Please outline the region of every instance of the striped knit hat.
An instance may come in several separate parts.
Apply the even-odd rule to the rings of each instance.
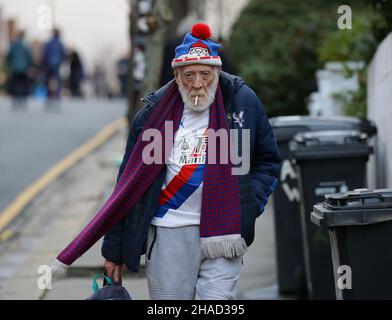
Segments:
[[[184,38],[183,43],[176,48],[175,53],[175,57],[172,61],[172,67],[174,68],[185,65],[194,64],[205,64],[217,66],[221,66],[222,64],[221,59],[217,52],[221,45],[208,39],[212,36],[210,28],[207,24],[202,23],[198,23],[192,26],[192,33],[187,33]]]

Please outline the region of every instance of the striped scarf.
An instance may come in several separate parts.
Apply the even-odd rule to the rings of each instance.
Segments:
[[[165,94],[155,107],[145,124],[139,136],[121,176],[112,194],[99,211],[73,241],[57,256],[57,260],[67,265],[71,265],[75,260],[81,256],[103,236],[106,232],[123,218],[140,200],[144,193],[151,185],[165,165],[164,160],[162,164],[145,164],[142,158],[143,149],[152,142],[142,140],[142,134],[145,130],[153,128],[159,130],[163,141],[165,141],[165,121],[172,121],[174,133],[178,129],[182,115],[184,106],[177,84],[174,81]],[[220,139],[216,139],[216,159],[215,163],[209,163],[209,156],[208,151],[203,176],[203,185],[200,221],[200,234],[202,250],[208,258],[226,257],[231,258],[243,255],[247,248],[244,240],[241,236],[241,212],[238,181],[238,177],[232,174],[231,170],[233,166],[228,156],[228,162],[220,164]],[[218,84],[214,101],[210,107],[208,128],[216,132],[220,129],[225,129],[230,137],[221,90]],[[167,159],[167,153],[172,150],[163,150],[163,159]],[[210,139],[208,134],[206,139]],[[229,155],[231,150],[229,145]]]

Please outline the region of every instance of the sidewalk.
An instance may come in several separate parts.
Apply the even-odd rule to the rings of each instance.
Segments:
[[[33,300],[42,299],[53,300],[84,299],[92,293],[92,279],[95,273],[102,273],[103,259],[100,253],[101,240],[70,267],[66,278],[59,282],[53,282],[52,289],[40,290],[36,284],[42,274],[37,272],[40,265],[50,265],[55,257],[81,230],[97,212],[110,195],[113,190],[118,170],[118,162],[122,157],[125,148],[126,130],[122,130],[98,149],[78,163],[52,184],[31,203],[13,225],[17,235],[0,246],[0,299],[28,299]],[[274,231],[272,206],[270,202],[262,216],[257,220],[255,241],[245,254],[243,270],[237,288],[237,299],[279,299],[277,292],[276,279]],[[131,274],[126,270],[123,274],[123,283],[134,299],[149,299],[144,269],[144,255],[139,274]]]

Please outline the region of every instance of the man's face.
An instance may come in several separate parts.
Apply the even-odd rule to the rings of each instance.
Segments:
[[[196,64],[192,65],[188,65],[176,68],[174,74],[186,107],[189,107],[195,111],[202,111],[208,108],[214,100],[216,88],[218,80],[218,73],[221,68],[207,65]]]

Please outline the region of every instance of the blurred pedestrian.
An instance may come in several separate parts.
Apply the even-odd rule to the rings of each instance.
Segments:
[[[97,63],[94,67],[93,76],[92,74],[92,79],[95,95],[99,98],[107,98],[108,96],[108,91],[106,79],[106,74],[104,69],[98,64]]]
[[[126,54],[118,60],[117,65],[117,74],[120,85],[120,90],[119,95],[122,97],[127,97],[128,89],[129,68],[129,54]]]
[[[52,38],[44,45],[44,53],[43,62],[45,70],[46,76],[47,97],[47,101],[46,108],[49,110],[53,108],[59,110],[60,106],[60,101],[61,87],[62,83],[60,73],[60,68],[64,60],[65,56],[65,52],[64,47],[60,39],[60,32],[58,29],[54,29]]]
[[[12,98],[12,110],[26,109],[27,105],[26,102],[30,89],[29,75],[32,65],[32,58],[31,51],[24,42],[24,31],[20,31],[15,40],[11,43],[9,51],[6,58],[9,73],[8,84],[8,91]]]
[[[81,82],[83,81],[84,77],[84,69],[80,58],[78,53],[74,50],[71,52],[70,61],[70,66],[69,83],[71,94],[74,97],[82,97],[81,86]]]
[[[35,99],[36,98],[44,100],[47,94],[46,89],[46,79],[45,81],[46,76],[45,69],[43,63],[43,46],[41,42],[37,41],[33,41],[31,47],[32,51],[33,63],[33,72],[31,88],[31,93]]]

